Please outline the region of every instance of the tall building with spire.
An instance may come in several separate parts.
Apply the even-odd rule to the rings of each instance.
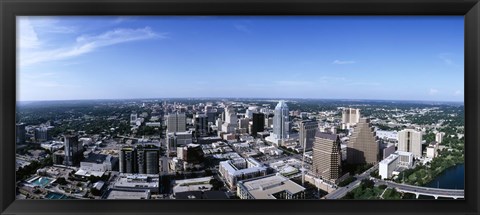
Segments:
[[[287,104],[283,101],[279,101],[279,102],[276,106],[274,111],[273,126],[273,133],[275,138],[279,140],[283,140],[288,138],[289,136],[290,125],[289,114],[289,110]]]
[[[351,139],[347,147],[347,163],[354,164],[372,164],[376,163],[380,160],[379,153],[379,146],[374,129],[371,125],[369,119],[364,118],[360,118],[359,122],[355,128]]]

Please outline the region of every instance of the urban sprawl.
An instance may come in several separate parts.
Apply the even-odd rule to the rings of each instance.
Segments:
[[[464,189],[445,189],[425,186],[448,168],[464,163],[464,103],[342,100],[284,99],[145,99],[137,100],[54,101],[20,103],[17,107],[16,152],[17,199],[417,199],[421,195],[433,198],[464,199]]]

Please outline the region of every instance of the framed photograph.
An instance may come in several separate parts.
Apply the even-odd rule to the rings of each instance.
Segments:
[[[264,214],[385,214],[478,214],[479,97],[480,5],[477,0],[459,2],[452,0],[388,1],[191,1],[187,0],[107,1],[6,1],[1,1],[0,139],[0,202],[2,214]]]

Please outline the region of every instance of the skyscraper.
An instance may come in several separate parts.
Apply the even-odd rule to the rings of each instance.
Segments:
[[[167,132],[182,132],[186,131],[186,117],[185,113],[171,113],[166,116],[167,126]]]
[[[338,179],[341,175],[341,154],[340,139],[338,135],[334,134],[325,133],[316,131],[314,139],[313,154],[312,153],[313,162],[312,171],[316,176],[326,180],[334,180]]]
[[[262,132],[264,131],[265,123],[265,117],[263,113],[253,113],[252,116],[252,123],[251,132],[252,136],[256,137],[258,132]]]
[[[236,128],[238,128],[238,119],[234,108],[230,107],[229,107],[225,109],[224,115],[225,121],[222,125],[222,131],[228,133],[234,133]]]
[[[440,132],[436,133],[435,137],[435,141],[439,143],[442,143],[443,139],[443,138],[445,134],[444,132]]]
[[[299,139],[300,145],[306,149],[306,150],[310,150],[312,149],[315,138],[316,131],[318,130],[318,125],[317,121],[313,120],[304,120],[306,121],[301,121],[299,125]]]
[[[360,109],[348,108],[344,108],[342,112],[342,123],[348,124],[350,125],[354,125],[358,123],[360,118]]]
[[[376,163],[380,160],[379,153],[379,144],[376,138],[374,130],[370,123],[370,120],[365,118],[360,118],[359,122],[354,130],[354,132],[347,147],[347,162],[351,164],[363,164],[367,163],[372,164]]]
[[[81,143],[78,140],[78,135],[66,135],[64,136],[65,146],[65,165],[69,166],[73,166],[78,165],[81,159],[83,151],[83,147]]]
[[[273,133],[275,138],[279,140],[283,140],[289,137],[290,120],[289,119],[289,111],[288,107],[285,102],[286,101],[279,101],[279,102],[276,106],[274,111],[273,126]]]
[[[195,117],[195,136],[198,137],[202,136],[206,136],[208,132],[208,118],[206,114],[197,114]]]
[[[23,123],[20,123],[16,124],[16,142],[17,144],[21,144],[25,143],[26,139],[26,135],[25,124]]]
[[[422,133],[413,129],[405,129],[403,130],[398,132],[398,151],[408,152],[412,152],[416,157],[421,157],[422,155]]]
[[[138,114],[136,113],[132,113],[130,116],[130,125],[134,126],[135,124],[136,126],[136,122],[138,118]]]

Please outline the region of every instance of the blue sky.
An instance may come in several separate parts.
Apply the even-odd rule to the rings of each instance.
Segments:
[[[191,97],[258,97],[409,100],[464,101],[464,21],[462,16],[389,16],[356,16],[224,17],[190,16],[124,17],[105,16],[101,17],[17,17],[17,101],[44,100]]]

